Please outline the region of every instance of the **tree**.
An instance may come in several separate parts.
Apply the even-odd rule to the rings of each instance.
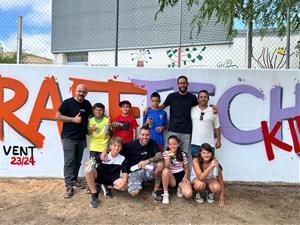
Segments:
[[[286,32],[287,16],[287,9],[290,8],[290,16],[291,28],[295,30],[300,26],[300,0],[250,0],[246,1],[240,0],[185,0],[186,5],[190,8],[194,6],[198,7],[198,14],[194,16],[192,23],[198,28],[198,35],[202,27],[213,15],[217,17],[217,22],[221,22],[229,25],[228,35],[231,36],[235,33],[234,24],[235,19],[236,19],[246,24],[250,21],[254,22],[257,29],[258,29],[263,33],[268,29],[273,28],[279,31],[278,32],[279,36],[283,36]],[[159,9],[156,15],[157,16],[159,12],[163,12],[164,9],[169,6],[174,7],[180,0],[158,0],[159,4]]]
[[[15,64],[16,62],[16,53],[13,54],[5,56],[1,55],[0,56],[0,63],[9,64]]]

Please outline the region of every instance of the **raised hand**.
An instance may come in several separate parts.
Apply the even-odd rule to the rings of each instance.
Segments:
[[[73,122],[76,123],[81,123],[82,122],[82,118],[79,112],[74,118],[73,116]]]

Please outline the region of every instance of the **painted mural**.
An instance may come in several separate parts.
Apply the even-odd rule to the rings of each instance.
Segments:
[[[189,65],[196,65],[200,63],[203,59],[202,53],[206,50],[206,46],[202,47],[200,46],[194,47],[196,46],[189,46],[191,47],[186,47],[182,48],[180,54],[178,49],[168,49],[166,52],[167,55],[171,62],[168,66],[169,68],[173,68],[178,66],[178,60],[180,60],[180,63],[181,66],[185,67]],[[179,53],[180,55],[180,59],[179,58]]]
[[[282,69],[286,64],[287,59],[286,55],[286,48],[280,47],[276,48],[272,51],[270,51],[269,47],[263,47],[261,50],[260,55],[255,57],[252,50],[252,57],[259,67],[263,69]],[[296,52],[292,52],[290,55],[291,58],[295,53]]]
[[[149,105],[149,99],[152,92],[157,91],[162,95],[162,102],[168,94],[177,90],[176,78],[184,73],[189,79],[189,91],[196,94],[201,90],[206,89],[210,94],[210,103],[217,105],[221,126],[223,147],[215,153],[224,168],[224,180],[253,181],[267,181],[300,182],[299,174],[300,144],[300,76],[299,71],[289,71],[235,70],[167,69],[102,68],[77,67],[15,66],[0,65],[0,176],[18,176],[22,177],[35,176],[62,177],[63,165],[62,149],[59,135],[62,127],[61,122],[54,121],[55,115],[63,99],[71,97],[78,83],[85,83],[90,91],[87,97],[92,103],[101,102],[107,107],[107,115],[114,119],[119,113],[118,101],[126,99],[132,102],[133,107],[132,113],[141,125],[142,110]]]

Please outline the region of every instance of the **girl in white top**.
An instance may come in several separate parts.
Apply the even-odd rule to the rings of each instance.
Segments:
[[[207,203],[214,203],[214,193],[219,193],[219,197],[218,208],[224,208],[224,185],[222,173],[222,168],[214,157],[213,148],[207,143],[202,144],[198,153],[195,158],[193,158],[192,164],[192,168],[190,176],[190,179],[195,190],[197,192],[195,200],[199,203],[203,203],[204,201],[200,193],[203,192],[207,186],[210,192],[207,194]],[[216,174],[214,174],[213,171],[216,166],[217,170]]]
[[[192,195],[192,189],[191,184],[188,178],[189,171],[188,166],[188,160],[186,154],[181,150],[180,146],[180,142],[177,136],[172,135],[167,139],[168,149],[163,153],[164,161],[164,169],[162,173],[162,180],[164,192],[163,197],[162,204],[169,204],[169,195],[168,190],[169,186],[173,187],[177,187],[177,196],[181,198],[183,196],[189,199]]]

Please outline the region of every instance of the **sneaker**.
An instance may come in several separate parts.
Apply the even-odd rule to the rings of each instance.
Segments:
[[[78,189],[84,189],[85,187],[85,185],[76,181],[73,183],[73,188]]]
[[[163,197],[162,200],[162,204],[169,204],[169,194],[167,193],[165,193],[161,196]]]
[[[209,194],[208,192],[207,198],[207,202],[210,203],[214,203],[214,193],[210,192]]]
[[[183,195],[180,188],[178,186],[177,191],[177,197],[182,198],[183,196]]]
[[[202,198],[201,193],[197,192],[195,196],[195,200],[196,202],[201,204],[204,203],[204,199]]]
[[[158,192],[160,191],[154,191],[156,192],[152,192],[152,197],[153,197],[155,201],[160,202],[161,202],[163,198],[161,194],[161,193]]]
[[[111,188],[109,188],[105,185],[102,184],[101,186],[103,193],[106,198],[113,198],[113,197],[112,193]]]
[[[91,208],[96,208],[100,205],[99,204],[98,194],[92,194],[91,200],[89,205],[90,205]]]
[[[70,198],[74,195],[74,191],[73,187],[68,187],[67,186],[66,191],[64,195],[64,198]]]

